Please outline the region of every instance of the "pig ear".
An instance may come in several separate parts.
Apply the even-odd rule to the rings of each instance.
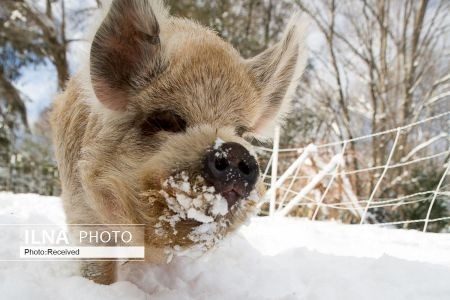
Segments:
[[[260,54],[246,61],[256,85],[262,96],[262,112],[254,127],[257,134],[264,136],[272,136],[274,126],[281,123],[290,109],[290,102],[298,83],[304,69],[307,57],[307,53],[305,45],[305,37],[307,22],[299,20],[298,13],[291,18],[291,19],[280,41]]]
[[[159,24],[155,12],[163,12],[162,5],[159,1],[153,1],[141,0],[113,0],[108,12],[96,33],[93,40],[90,52],[90,72],[93,89],[100,102],[110,109],[117,110],[126,110],[131,94],[152,80],[156,75],[162,71],[162,64],[161,47],[159,37]],[[151,9],[155,3],[158,7]]]

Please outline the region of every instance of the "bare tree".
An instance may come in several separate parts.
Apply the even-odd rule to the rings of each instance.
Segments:
[[[73,26],[77,26],[86,21],[86,17],[96,9],[100,1],[79,5],[77,9],[70,12],[70,19],[66,11],[66,0],[46,0],[41,2],[22,0],[5,0],[0,7],[0,143],[0,186],[5,184],[7,189],[11,189],[11,179],[16,157],[26,157],[25,152],[32,149],[24,149],[23,140],[29,138],[31,133],[29,129],[38,127],[28,125],[26,106],[26,97],[15,85],[16,80],[20,78],[27,67],[48,63],[54,67],[57,75],[57,88],[62,90],[69,75],[69,64],[67,56],[70,44],[80,40],[68,38],[66,34],[68,21]],[[50,153],[51,144],[47,138],[45,143],[34,143],[48,150],[42,149],[41,153]],[[49,164],[48,156],[35,155],[32,163],[39,163],[38,158],[42,158],[41,163]],[[45,131],[34,130],[35,140],[42,138]],[[42,114],[41,119],[46,118],[46,114]],[[53,95],[48,95],[50,99]]]
[[[310,85],[302,89],[302,97],[309,98],[319,107],[330,112],[332,118],[327,115],[329,125],[335,128],[333,133],[336,139],[351,139],[358,135],[373,133],[414,122],[420,117],[425,117],[449,108],[448,102],[442,100],[448,99],[450,77],[449,56],[447,50],[449,34],[449,22],[447,16],[450,11],[450,3],[446,1],[409,0],[401,1],[382,0],[378,1],[365,0],[353,1],[300,1],[296,2],[299,8],[311,18],[322,38],[323,42],[312,51]],[[350,143],[351,168],[357,169],[359,164],[373,166],[385,163],[390,150],[389,135],[383,135],[371,139],[371,149],[357,149],[356,145]],[[399,137],[398,148],[395,152],[394,161],[400,161],[414,145],[409,146],[413,133],[405,129]],[[358,195],[361,184],[356,176],[352,183]],[[442,127],[425,133],[431,138]],[[372,188],[375,177],[371,175],[368,188]],[[371,157],[369,163],[366,156],[369,152]],[[321,135],[320,139],[330,139]]]

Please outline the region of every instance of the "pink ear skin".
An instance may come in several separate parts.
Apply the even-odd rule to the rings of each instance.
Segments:
[[[128,104],[128,95],[124,91],[118,90],[113,89],[105,83],[99,81],[93,84],[94,91],[97,97],[103,105],[109,109],[116,111],[126,111]]]

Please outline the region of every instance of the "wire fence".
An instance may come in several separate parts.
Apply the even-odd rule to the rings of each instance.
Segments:
[[[429,231],[450,232],[450,191],[448,191],[450,174],[449,132],[439,132],[431,137],[423,135],[422,127],[429,128],[436,121],[450,123],[450,111],[409,124],[388,130],[341,141],[296,148],[279,148],[280,129],[276,127],[272,148],[258,147],[259,152],[269,158],[261,179],[267,186],[267,191],[260,205],[271,216],[281,216],[292,215],[308,217],[314,220],[337,219],[344,222],[359,224],[374,224],[410,228],[420,229],[425,232]],[[353,169],[348,167],[348,162],[359,155],[362,162],[367,153],[354,153],[349,151],[349,144],[367,143],[375,137],[382,138],[390,146],[382,163]],[[411,140],[402,139],[402,135],[412,133],[415,129],[418,134],[412,134]],[[439,222],[439,231],[430,225]],[[415,189],[405,188],[407,184],[414,185]],[[359,152],[366,152],[365,148],[361,147]],[[412,140],[418,145],[410,145]],[[361,186],[363,191],[355,191]]]

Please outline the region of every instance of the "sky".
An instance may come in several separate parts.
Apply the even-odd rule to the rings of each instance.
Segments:
[[[14,84],[26,97],[26,104],[29,121],[31,125],[37,120],[41,111],[51,104],[52,100],[57,92],[57,82],[56,73],[53,67],[49,64],[45,65],[40,65],[36,67],[27,67],[23,72],[22,77]]]
[[[54,67],[49,61],[48,63],[24,68],[22,75],[14,84],[26,97],[26,107],[30,124],[33,124],[39,117],[40,112],[51,104],[54,98],[57,94],[57,75]],[[80,56],[84,54],[86,43],[84,42],[77,42],[77,44],[73,44],[69,49],[68,57],[69,63],[69,69],[71,74],[77,71],[78,61],[80,60]]]
[[[23,68],[22,76],[13,84],[26,96],[26,104],[29,122],[31,125],[37,120],[41,111],[50,105],[57,94],[57,78],[56,71],[51,63]],[[70,44],[68,53],[69,67],[72,75],[75,70],[76,72],[80,54],[85,47],[85,42],[75,42]],[[69,13],[81,8],[91,7],[95,6],[95,0],[85,0],[81,1],[69,0],[66,3],[66,8]],[[66,34],[69,39],[85,37],[85,33],[82,27],[76,27],[70,23],[70,18]],[[37,0],[33,3],[42,11],[44,8],[45,1],[41,0]],[[59,5],[54,5],[53,8],[56,15],[60,14]]]

